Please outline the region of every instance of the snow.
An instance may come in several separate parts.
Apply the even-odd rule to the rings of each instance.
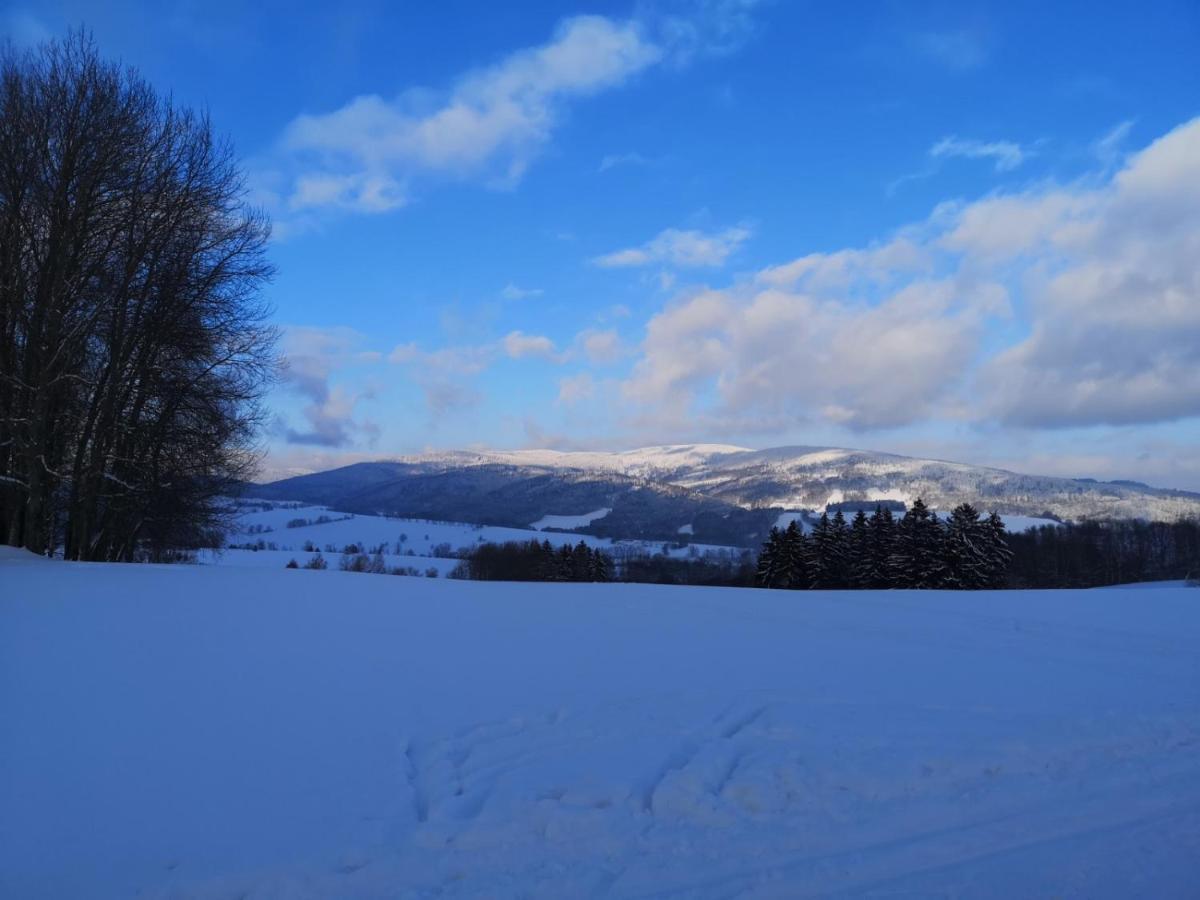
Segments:
[[[690,536],[694,534],[694,528],[693,524],[689,523],[679,527],[677,530],[677,534]]]
[[[773,527],[784,530],[790,525],[792,521],[796,521],[798,527],[802,531],[806,531],[810,530],[805,517],[812,511],[785,511],[778,516]]]
[[[533,530],[542,530],[547,528],[572,529],[584,527],[608,515],[613,510],[610,508],[601,508],[594,511],[580,515],[546,515],[530,525]]]
[[[1060,527],[1061,523],[1055,520],[1046,518],[1005,514],[1001,516],[1007,531],[1014,533],[1022,533],[1038,527],[1047,525]]]
[[[603,548],[617,557],[663,554],[664,541],[615,540],[584,534],[556,534],[527,529],[340,513],[325,507],[273,503],[270,509],[258,510],[253,505],[268,505],[268,501],[254,501],[240,510],[236,519],[242,531],[228,536],[225,544],[274,543],[278,550],[227,550],[199,555],[201,563],[237,566],[284,565],[293,557],[301,564],[310,556],[301,549],[309,541],[323,553],[330,565],[336,565],[335,558],[347,544],[355,544],[366,551],[386,543],[388,565],[416,566],[423,571],[428,565],[436,565],[445,573],[457,564],[458,552],[483,542],[500,543],[511,541],[548,540],[553,544],[575,544],[581,540],[593,548]],[[677,558],[710,553],[741,555],[741,548],[690,542],[685,545],[669,547],[666,555]],[[597,519],[611,510],[598,510],[585,516],[545,516],[540,522],[555,518],[568,524],[546,523],[542,527],[580,527],[586,517]],[[288,529],[287,521],[306,519],[315,523]],[[322,515],[331,521],[315,524]],[[256,527],[271,529],[267,531],[250,531]],[[398,543],[402,553],[395,553]],[[334,551],[323,549],[333,545]]]
[[[321,551],[313,552],[286,550],[259,550],[226,549],[218,551],[199,551],[197,562],[203,565],[217,565],[244,568],[284,568],[293,558],[301,566],[317,555],[323,556],[329,568],[337,568],[342,554]],[[457,567],[461,561],[459,557],[436,557],[388,553],[382,556],[387,567],[415,568],[423,577],[429,568],[437,569],[440,577],[447,575]]]
[[[6,550],[0,557],[0,897],[45,898],[723,897],[1190,897],[1200,874],[1200,606],[1195,589],[978,593],[801,593],[630,585],[497,584],[261,568],[63,563]]]

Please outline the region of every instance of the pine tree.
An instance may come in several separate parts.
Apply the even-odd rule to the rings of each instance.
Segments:
[[[846,568],[848,543],[848,528],[840,509],[831,520],[826,511],[813,529],[811,548],[810,583],[814,589],[840,589],[847,586]]]
[[[860,508],[855,515],[850,527],[847,560],[850,587],[857,589],[865,589],[871,587],[870,528],[865,512]]]
[[[813,589],[824,589],[828,587],[829,578],[828,569],[831,556],[830,546],[831,540],[831,524],[827,512],[822,514],[820,518],[813,527],[810,538],[810,545],[809,585]]]
[[[577,582],[586,582],[592,580],[592,552],[590,547],[581,539],[574,548],[571,555],[571,571],[570,580]]]
[[[902,519],[897,530],[896,540],[889,567],[894,587],[922,589],[937,587],[941,583],[944,566],[941,558],[942,530],[936,515],[932,514],[919,497]]]
[[[571,546],[567,544],[563,544],[556,553],[556,561],[555,572],[553,580],[558,581],[571,581],[573,573],[573,554]]]
[[[868,522],[869,536],[869,586],[875,589],[886,589],[894,586],[890,562],[895,548],[896,532],[896,524],[890,508],[878,506]]]
[[[786,568],[787,564],[783,534],[777,527],[773,527],[759,554],[756,578],[759,585],[768,588],[785,587]]]
[[[987,535],[987,578],[985,586],[991,588],[1003,588],[1007,584],[1008,572],[1014,555],[1008,545],[1005,525],[999,514],[993,511],[985,522]]]
[[[612,563],[610,557],[599,549],[592,552],[592,565],[591,580],[597,582],[608,582],[612,580]]]
[[[967,502],[954,509],[946,523],[943,545],[944,572],[940,585],[947,588],[973,590],[987,587],[990,577],[989,549],[991,542],[991,529],[987,522],[980,520],[978,511]]]
[[[783,533],[782,546],[785,563],[787,586],[793,589],[806,589],[810,582],[808,541],[794,518]]]
[[[838,589],[844,589],[851,586],[849,567],[850,539],[850,530],[841,509],[837,509],[831,523],[829,548],[831,553],[829,568],[831,587]]]

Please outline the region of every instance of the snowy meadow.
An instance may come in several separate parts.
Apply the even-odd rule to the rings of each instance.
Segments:
[[[0,896],[25,898],[634,897],[1188,897],[1196,885],[1200,822],[1200,592],[1180,586],[1049,592],[783,592],[628,585],[497,584],[260,567],[130,565],[52,561],[4,547],[0,567],[0,699],[7,735],[0,743]]]

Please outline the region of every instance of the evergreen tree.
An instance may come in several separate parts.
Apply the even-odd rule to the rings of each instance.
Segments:
[[[830,558],[827,570],[829,574],[830,586],[836,589],[844,589],[851,586],[851,580],[849,568],[850,536],[850,530],[843,513],[839,507],[831,521],[829,548]]]
[[[890,567],[892,556],[895,548],[896,532],[896,523],[890,509],[878,506],[868,522],[869,540],[869,586],[878,590],[893,587],[893,574]]]
[[[987,586],[991,576],[989,554],[991,539],[991,529],[987,521],[981,521],[977,509],[965,502],[954,509],[946,523],[943,545],[944,572],[940,585],[945,588],[975,590]]]
[[[609,556],[600,550],[595,550],[592,554],[592,561],[591,580],[597,582],[608,582],[612,580],[612,562]]]
[[[794,518],[783,534],[782,543],[788,587],[794,589],[806,589],[810,582],[808,541]]]
[[[860,508],[855,515],[850,526],[847,554],[847,562],[849,577],[849,586],[856,589],[864,589],[872,587],[871,581],[870,534],[869,523],[864,511]]]
[[[893,586],[900,588],[926,589],[939,586],[944,568],[941,557],[942,532],[940,522],[919,497],[902,519],[899,525],[889,567]]]
[[[987,576],[985,587],[992,588],[1002,588],[1006,586],[1013,554],[1008,544],[1005,525],[999,514],[993,511],[985,522],[986,528],[986,540]]]
[[[591,548],[581,539],[573,549],[571,556],[571,580],[577,582],[587,582],[592,580],[593,565]]]
[[[573,573],[573,555],[571,545],[563,544],[556,553],[556,562],[553,580],[558,581],[571,581]]]
[[[557,580],[557,573],[558,569],[556,553],[552,544],[546,539],[539,546],[535,539],[530,542],[530,554],[537,560],[535,573],[538,580],[545,581],[552,581]]]
[[[812,589],[824,589],[828,587],[829,577],[828,568],[831,557],[830,545],[831,541],[831,523],[826,511],[812,528],[809,545],[810,550],[809,559],[809,584]]]
[[[767,588],[786,587],[787,561],[783,534],[777,527],[773,527],[759,554],[758,567],[756,577],[758,584]]]
[[[848,528],[840,509],[831,520],[826,511],[813,529],[811,548],[810,585],[816,589],[840,589],[847,586],[846,558],[848,541]]]

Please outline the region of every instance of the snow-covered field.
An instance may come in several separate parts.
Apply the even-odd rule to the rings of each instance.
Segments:
[[[219,552],[202,552],[197,556],[201,564],[246,567],[284,567],[292,558],[302,565],[317,553],[302,550],[308,542],[322,553],[330,567],[336,567],[342,550],[352,543],[368,554],[377,546],[386,545],[385,562],[390,567],[436,568],[443,577],[461,561],[457,554],[485,542],[500,543],[511,541],[548,540],[553,544],[574,544],[581,540],[593,548],[602,548],[617,557],[650,555],[661,553],[677,558],[710,553],[739,556],[741,549],[707,544],[667,545],[662,542],[611,539],[585,535],[503,527],[340,513],[321,506],[270,505],[269,509],[255,509],[254,505],[268,505],[267,501],[254,501],[241,508],[236,520],[242,531],[227,535],[227,544],[244,545],[263,541],[267,549],[225,549]],[[602,516],[608,509],[583,516],[547,516],[535,524],[536,528],[572,528]],[[289,521],[306,520],[314,524],[288,527]]]
[[[0,549],[0,897],[35,898],[817,897],[1196,898],[1200,874],[1200,590],[1181,588],[1005,593],[803,593],[618,585],[496,584],[261,568],[64,564]]]

